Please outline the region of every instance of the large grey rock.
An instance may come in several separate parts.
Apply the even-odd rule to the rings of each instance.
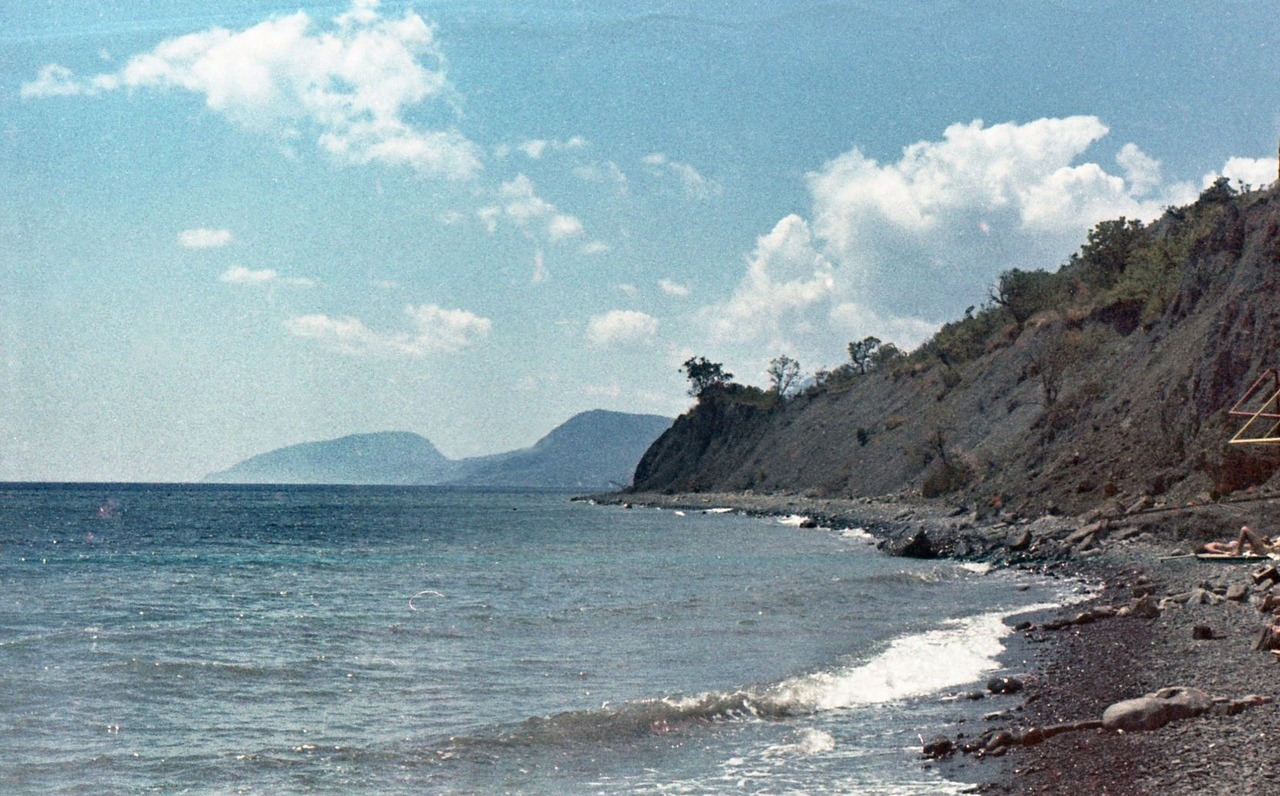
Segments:
[[[1210,710],[1213,702],[1206,693],[1196,688],[1174,687],[1161,690],[1143,697],[1122,701],[1109,706],[1104,712],[1102,718],[1103,727],[1113,730],[1134,731],[1149,731],[1157,729],[1170,722],[1200,715]]]
[[[937,554],[928,535],[924,530],[920,530],[894,552],[897,556],[924,559],[930,559],[935,558]]]
[[[1017,538],[1008,544],[1008,549],[1013,552],[1020,552],[1028,550],[1031,546],[1033,537],[1030,528],[1024,528]]]

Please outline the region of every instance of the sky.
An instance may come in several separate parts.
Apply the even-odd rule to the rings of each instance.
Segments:
[[[808,373],[845,362],[847,342],[873,335],[909,350],[977,304],[1003,270],[1059,267],[1098,221],[1124,216],[1150,220],[1223,174],[1239,184],[1266,185],[1276,178],[1280,115],[1280,31],[1266,2],[975,2],[562,0],[300,1],[95,0],[73,3],[0,2],[0,481],[190,481],[280,446],[381,430],[416,431],[454,459],[527,447],[573,414],[595,408],[675,416],[690,407],[680,363],[704,355],[749,384],[765,385],[769,359],[788,354]]]

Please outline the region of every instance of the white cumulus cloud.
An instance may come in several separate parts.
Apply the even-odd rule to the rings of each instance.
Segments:
[[[243,266],[233,266],[219,276],[219,281],[230,284],[265,284],[278,279],[278,272],[274,269],[252,270]]]
[[[22,97],[89,95],[117,90],[176,89],[202,94],[208,107],[246,129],[273,133],[284,138],[310,133],[319,147],[343,163],[404,166],[426,175],[465,179],[480,170],[479,148],[456,130],[425,129],[409,121],[407,112],[429,101],[447,101],[451,89],[433,27],[411,10],[398,19],[381,15],[376,0],[355,0],[348,11],[322,26],[304,11],[272,18],[239,31],[216,27],[163,41],[151,51],[132,56],[119,71],[81,78],[56,63],[43,67],[36,79],[21,86]]]
[[[565,140],[529,139],[517,145],[515,149],[521,152],[527,157],[533,160],[540,160],[547,152],[560,152],[584,149],[588,144],[586,140],[580,136],[573,136]],[[505,145],[497,148],[497,154],[503,157],[510,154],[511,148]]]
[[[283,277],[274,269],[267,269],[253,270],[243,266],[232,266],[219,276],[219,281],[228,284],[255,285],[281,284],[299,287],[313,287],[315,283],[310,278],[296,277]]]
[[[1232,157],[1224,165],[1220,173],[1212,173],[1205,176],[1202,182],[1204,187],[1208,187],[1220,176],[1226,177],[1233,183],[1250,185],[1255,188],[1267,187],[1277,180],[1277,158],[1262,158],[1256,159],[1241,157]]]
[[[209,248],[218,248],[228,245],[234,241],[231,231],[224,229],[194,228],[180,232],[178,238],[179,244],[186,248],[204,249]]]
[[[689,287],[683,284],[679,283],[667,278],[663,278],[658,281],[659,289],[665,294],[678,297],[686,297],[690,295],[690,291]]]
[[[556,206],[539,195],[531,179],[522,173],[501,185],[498,192],[499,204],[481,207],[477,212],[477,216],[491,234],[497,230],[500,220],[510,221],[532,239],[558,242],[584,234],[584,226],[578,217],[559,212]]]
[[[728,301],[705,309],[701,315],[715,341],[745,343],[769,338],[783,332],[786,327],[810,325],[815,314],[822,315],[822,307],[835,290],[834,267],[826,257],[815,249],[813,237],[808,222],[794,214],[781,219],[771,232],[758,238],[755,250],[748,259],[746,274]]]
[[[432,304],[406,308],[411,332],[382,333],[371,330],[359,319],[349,316],[334,318],[321,314],[298,316],[285,321],[286,329],[296,336],[315,340],[333,350],[353,356],[396,357],[422,358],[429,355],[455,353],[487,337],[492,327],[492,321],[468,311],[443,309]]]
[[[658,329],[659,324],[658,320],[642,312],[631,310],[614,310],[594,317],[589,320],[586,331],[587,340],[596,347],[621,347],[647,344],[651,342]]]
[[[687,196],[697,199],[703,199],[722,193],[722,187],[719,183],[707,179],[692,165],[671,159],[663,153],[651,153],[642,159],[652,176],[663,177],[674,177],[678,182]]]

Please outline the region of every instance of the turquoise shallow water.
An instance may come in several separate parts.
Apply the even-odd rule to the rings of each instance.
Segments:
[[[1020,583],[1013,573],[984,574],[950,563],[885,558],[859,533],[800,529],[771,519],[595,506],[554,495],[393,488],[55,485],[6,485],[0,493],[0,787],[9,792],[378,793],[916,793],[954,790],[916,762],[911,749],[949,715],[938,695],[971,684],[996,666],[1006,614],[1059,598],[1048,585]]]

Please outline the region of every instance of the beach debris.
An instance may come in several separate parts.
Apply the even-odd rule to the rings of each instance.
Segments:
[[[1224,601],[1225,597],[1202,587],[1198,587],[1190,591],[1167,596],[1160,600],[1158,607],[1162,610],[1174,605],[1198,604],[1203,605],[1218,605]]]
[[[954,743],[944,735],[935,735],[926,743],[921,736],[923,756],[934,759],[947,756],[957,750],[980,757],[1004,755],[1010,748],[1035,745],[1062,734],[1103,729],[1118,732],[1135,732],[1155,730],[1171,722],[1203,715],[1234,716],[1250,708],[1271,703],[1273,697],[1256,694],[1234,699],[1210,696],[1200,689],[1189,687],[1168,687],[1144,696],[1115,703],[1106,708],[1101,719],[1080,720],[1041,727],[1017,728],[990,728],[974,739],[961,742],[962,734]]]
[[[1079,613],[1074,616],[1056,619],[1043,623],[1042,627],[1046,630],[1058,630],[1066,627],[1087,624],[1102,619],[1115,617],[1119,613],[1118,609],[1108,606],[1099,606]]]
[[[1154,507],[1154,499],[1148,495],[1144,495],[1136,501],[1125,508],[1125,515],[1131,515],[1140,513]]]
[[[1280,626],[1275,625],[1271,625],[1263,628],[1254,647],[1255,650],[1280,650]]]
[[[1205,691],[1190,687],[1168,687],[1142,697],[1114,703],[1105,710],[1102,717],[1102,724],[1105,729],[1133,732],[1155,730],[1173,721],[1202,715],[1212,708],[1213,702]]]
[[[1280,573],[1273,564],[1260,570],[1252,575],[1253,583],[1258,586],[1264,581],[1274,584],[1280,581]]]
[[[1245,697],[1232,700],[1218,698],[1214,700],[1212,711],[1215,715],[1234,716],[1252,707],[1268,704],[1273,701],[1273,697],[1259,694],[1253,694]]]
[[[1036,745],[1052,737],[1066,733],[1098,729],[1102,727],[1102,722],[1098,720],[1083,720],[1057,724],[1044,727],[1032,727],[1021,730],[1013,729],[990,729],[977,738],[955,747],[965,754],[975,754],[979,757],[994,756],[1002,756],[1012,747]]]

